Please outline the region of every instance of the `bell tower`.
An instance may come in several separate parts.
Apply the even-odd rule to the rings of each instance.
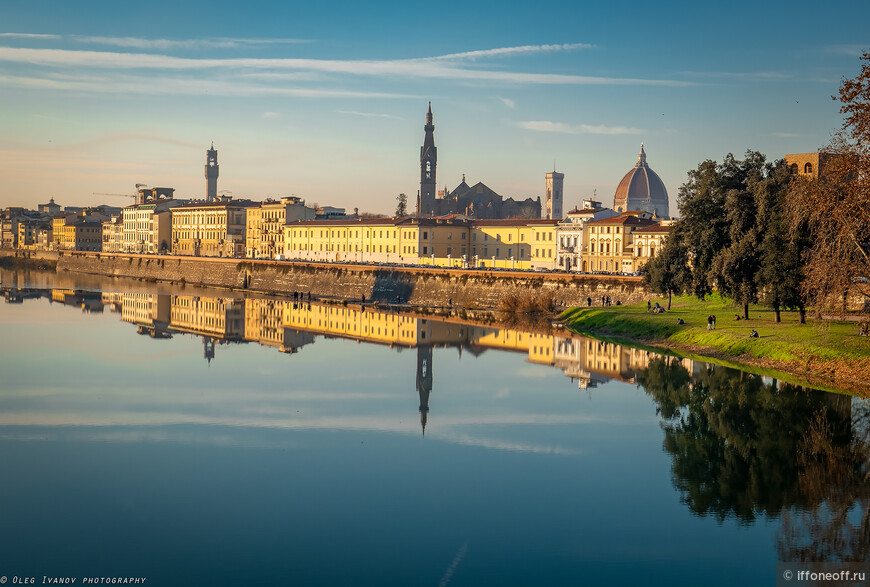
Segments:
[[[217,153],[212,143],[211,148],[207,150],[207,158],[205,166],[205,177],[207,181],[207,186],[206,199],[210,202],[215,201],[217,197],[217,180],[219,173],[219,167],[217,159]]]
[[[430,217],[435,216],[436,182],[437,149],[434,143],[434,131],[433,116],[430,102],[426,118],[424,142],[421,148],[421,180],[417,203],[417,217]]]

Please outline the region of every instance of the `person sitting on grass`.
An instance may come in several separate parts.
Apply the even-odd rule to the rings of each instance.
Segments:
[[[684,325],[685,323],[683,319],[681,317],[677,322],[678,325]]]
[[[859,327],[859,331],[858,335],[861,336],[868,336],[869,332],[868,331],[868,323],[866,322],[862,322]]]
[[[749,338],[759,338],[759,336],[758,332],[754,329],[752,329],[749,336],[751,337]]]

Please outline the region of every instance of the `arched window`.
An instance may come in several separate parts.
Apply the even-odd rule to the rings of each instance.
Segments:
[[[792,163],[790,167],[790,171],[795,174],[797,174],[799,170],[798,166],[796,163]]]
[[[804,173],[807,174],[812,174],[813,172],[813,168],[812,164],[808,162],[808,163],[805,164],[804,169]]]

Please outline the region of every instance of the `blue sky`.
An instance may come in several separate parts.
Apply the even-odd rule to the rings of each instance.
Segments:
[[[774,157],[819,149],[843,121],[833,96],[842,78],[858,74],[860,50],[870,48],[870,4],[847,1],[825,11],[816,3],[529,3],[516,7],[498,2],[377,3],[323,2],[35,2],[0,3],[0,205],[35,206],[53,196],[60,205],[125,204],[126,200],[92,193],[132,193],[136,183],[175,187],[179,197],[203,197],[205,150],[213,140],[219,152],[219,190],[255,200],[296,194],[312,202],[391,214],[398,193],[416,196],[425,111],[431,99],[435,120],[439,186],[456,187],[464,173],[470,183],[482,181],[506,197],[542,196],[545,174],[554,168],[564,173],[567,207],[594,195],[609,206],[618,181],[634,164],[642,141],[651,167],[663,178],[675,211],[677,190],[700,161],[755,149]]]

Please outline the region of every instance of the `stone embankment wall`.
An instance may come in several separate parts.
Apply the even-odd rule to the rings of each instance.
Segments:
[[[577,275],[552,273],[498,272],[475,270],[455,270],[298,263],[236,259],[210,259],[172,256],[132,255],[97,253],[62,253],[58,260],[57,270],[140,279],[148,281],[164,281],[188,285],[199,285],[284,294],[298,291],[321,298],[359,299],[363,296],[370,301],[397,302],[422,306],[444,306],[450,303],[468,308],[497,308],[500,299],[511,294],[525,295],[551,291],[558,302],[565,305],[585,305],[591,296],[594,305],[600,305],[603,296],[610,296],[613,302],[632,303],[649,299],[651,295],[640,277]]]

